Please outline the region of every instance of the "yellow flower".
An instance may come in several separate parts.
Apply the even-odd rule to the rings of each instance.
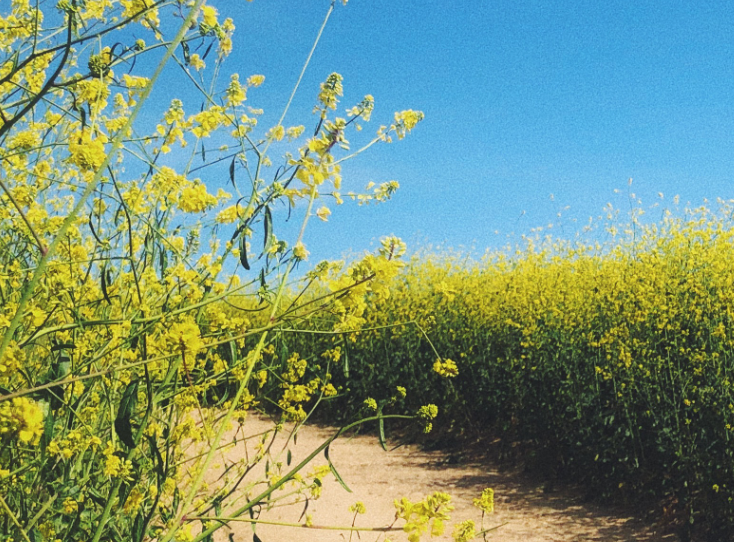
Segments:
[[[77,512],[78,508],[78,502],[70,497],[67,497],[64,501],[62,505],[64,514],[71,515]]]
[[[280,141],[284,138],[285,134],[285,130],[282,125],[278,125],[268,130],[265,136],[266,138],[271,140]]]
[[[126,501],[123,509],[125,513],[129,516],[133,516],[136,514],[143,502],[145,497],[145,491],[135,486],[131,491]]]
[[[474,539],[476,535],[476,531],[475,524],[472,520],[467,520],[455,525],[454,530],[453,537],[456,542],[468,542]]]
[[[207,5],[202,8],[202,12],[203,20],[204,24],[212,28],[218,26],[217,16],[217,12],[216,8]]]
[[[327,207],[323,206],[317,210],[316,213],[317,217],[323,221],[326,222],[331,213],[330,209]]]
[[[338,97],[343,96],[342,77],[339,73],[331,73],[325,82],[321,84],[321,90],[318,96],[318,100],[322,103],[325,109],[335,109],[338,102]]]
[[[190,56],[189,61],[189,65],[196,70],[199,71],[206,67],[205,63],[199,54],[195,53]]]
[[[421,111],[406,110],[404,111],[395,113],[394,117],[395,121],[392,127],[396,132],[398,139],[403,139],[420,121],[424,119],[424,115]]]
[[[293,254],[296,259],[301,260],[308,260],[309,251],[306,249],[304,244],[299,240],[293,248]]]
[[[20,397],[12,400],[0,403],[0,439],[9,438],[14,438],[24,444],[37,444],[43,431],[44,413],[38,404],[32,400],[25,397]]]
[[[246,100],[246,88],[241,85],[239,81],[239,76],[236,74],[231,74],[230,83],[225,92],[228,106],[233,107],[239,105]]]
[[[83,171],[96,171],[104,161],[106,157],[104,144],[108,142],[106,136],[100,134],[99,136],[93,139],[88,131],[84,131],[80,136],[72,136],[69,143],[70,161],[77,166]]]
[[[100,79],[95,78],[77,83],[76,88],[79,98],[90,105],[91,112],[96,115],[107,106],[107,99],[110,93],[108,85]]]
[[[181,190],[181,197],[179,198],[177,206],[184,212],[195,213],[203,212],[208,208],[217,205],[217,198],[207,192],[206,187],[203,183],[192,183]]]
[[[265,80],[265,76],[261,75],[251,75],[247,80],[247,85],[251,87],[258,87],[263,84],[264,80]]]
[[[363,502],[359,501],[349,507],[349,510],[357,514],[365,514],[366,512],[366,508]]]
[[[442,362],[439,358],[434,363],[433,370],[440,375],[447,378],[451,378],[457,376],[459,373],[457,366],[455,362],[449,359]]]
[[[473,505],[480,509],[486,513],[492,513],[494,510],[494,490],[491,488],[487,488],[483,490],[481,497],[477,499],[473,499]]]

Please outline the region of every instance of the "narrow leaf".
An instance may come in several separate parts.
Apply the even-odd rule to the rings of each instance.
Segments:
[[[230,181],[232,184],[234,188],[236,188],[235,177],[235,163],[236,157],[233,157],[229,167],[229,173]]]
[[[112,305],[111,299],[109,295],[108,290],[107,275],[108,277],[106,266],[103,266],[102,270],[100,274],[101,276],[101,287],[104,299],[110,305]]]
[[[298,522],[302,521],[308,509],[309,504],[310,500],[309,499],[305,499],[305,503],[304,508],[300,517],[299,518]]]
[[[213,42],[214,44],[213,40],[212,43],[210,43],[203,56],[202,55],[202,60],[206,60],[206,59],[210,52],[213,46]]]
[[[55,421],[55,411],[50,408],[48,413],[44,419],[44,431],[41,438],[40,444],[42,453],[45,452],[46,448],[53,438],[54,429]]]
[[[147,438],[149,446],[152,452],[155,459],[155,471],[157,475],[159,483],[163,483],[165,477],[164,468],[164,462],[156,441],[155,436],[148,435]]]
[[[352,493],[352,490],[348,487],[343,479],[336,469],[329,457],[329,450],[330,446],[325,447],[325,456],[328,462],[330,470],[336,479],[339,483],[347,492]]]
[[[290,466],[292,461],[292,453],[290,449],[288,449],[287,454],[287,466]]]
[[[272,218],[270,208],[266,205],[264,215],[264,233],[263,254],[267,253],[272,243]]]
[[[145,519],[145,515],[140,511],[136,516],[133,526],[131,536],[133,542],[142,542],[145,532],[145,526],[146,522]]]
[[[349,378],[350,374],[349,367],[349,352],[347,342],[343,335],[343,369],[345,377]]]
[[[132,433],[131,418],[137,404],[137,395],[139,384],[139,380],[134,380],[128,384],[123,394],[115,421],[115,429],[121,441],[126,444],[129,448],[135,448],[135,443]]]
[[[101,240],[97,234],[93,224],[92,217],[92,213],[90,212],[88,220],[88,224],[91,232],[96,241],[100,244],[103,244],[102,240]]]
[[[247,241],[246,234],[243,232],[240,238],[239,249],[240,247],[240,261],[245,270],[250,270],[250,266],[247,257]]]
[[[181,45],[183,52],[183,56],[184,60],[187,65],[190,63],[190,51],[189,46],[185,41],[181,41]]]

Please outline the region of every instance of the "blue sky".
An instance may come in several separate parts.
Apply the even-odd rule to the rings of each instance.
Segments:
[[[314,222],[305,239],[314,261],[374,247],[380,235],[398,234],[414,248],[424,245],[474,248],[476,254],[502,246],[537,227],[555,223],[549,233],[569,238],[609,203],[625,211],[631,191],[648,207],[658,202],[673,208],[673,195],[696,206],[707,199],[731,198],[734,163],[734,14],[730,2],[690,1],[511,1],[351,0],[346,7],[338,2],[285,124],[313,126],[311,112],[320,82],[333,70],[344,75],[343,111],[369,93],[377,100],[370,131],[391,120],[393,111],[411,108],[424,111],[427,117],[407,139],[363,154],[344,168],[345,190],[362,188],[368,181],[398,180],[402,187],[390,203],[374,207],[338,206],[327,224]],[[276,122],[328,7],[330,0],[230,0],[217,3],[220,13],[236,20],[235,53],[225,62],[225,71],[266,75],[265,85],[249,94],[249,104],[267,110],[262,125]],[[659,218],[659,210],[649,213],[650,219]]]

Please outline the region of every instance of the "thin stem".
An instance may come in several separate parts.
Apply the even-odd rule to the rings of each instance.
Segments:
[[[23,211],[18,201],[17,201],[12,193],[5,184],[1,178],[0,181],[0,186],[15,207],[22,219],[25,223],[36,242],[42,255],[45,255],[47,249],[28,220],[27,216]]]
[[[8,506],[1,494],[0,496],[0,503],[4,511],[11,519],[18,529],[21,535],[26,542],[31,542],[28,536],[16,517]]]
[[[187,516],[186,521],[218,521],[224,524],[232,521],[239,522],[243,522],[255,524],[274,525],[288,527],[293,527],[323,530],[327,530],[367,532],[380,532],[403,531],[403,528],[391,527],[356,527],[312,525],[308,525],[300,523],[293,523],[272,521],[238,517],[210,516],[197,516],[191,517]]]
[[[301,72],[277,125],[282,125],[288,111],[298,89],[313,55],[322,35],[328,21],[334,9],[335,0],[332,0],[331,4],[324,19],[313,45],[302,68]]]

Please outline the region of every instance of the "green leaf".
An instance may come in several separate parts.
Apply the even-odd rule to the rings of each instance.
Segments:
[[[188,65],[190,62],[190,49],[188,43],[182,40],[181,45],[183,53],[184,62]]]
[[[292,461],[292,453],[290,449],[288,449],[287,454],[287,466],[290,466]]]
[[[150,448],[153,453],[155,460],[155,471],[158,478],[159,484],[162,484],[165,478],[164,467],[164,462],[156,441],[155,436],[148,435],[147,438]]]
[[[46,448],[51,441],[53,437],[55,421],[55,411],[49,408],[49,411],[44,420],[44,431],[41,438],[40,443],[42,453],[45,453]]]
[[[212,40],[212,43],[210,43],[203,56],[202,55],[202,60],[206,60],[207,57],[212,49],[214,43]]]
[[[272,235],[272,218],[270,209],[267,205],[264,210],[264,231],[263,254],[267,253],[272,243],[273,236]]]
[[[246,234],[244,230],[240,237],[239,247],[240,251],[240,261],[245,270],[250,270],[250,266],[247,257],[247,239]]]
[[[108,293],[108,286],[109,274],[108,276],[109,271],[107,270],[106,266],[103,266],[100,274],[101,282],[101,287],[104,299],[109,305],[113,305],[112,304],[110,297]]]
[[[235,189],[236,189],[235,175],[235,169],[236,157],[233,157],[229,167],[229,175],[230,181]]]
[[[299,523],[303,520],[304,516],[305,516],[309,506],[310,501],[309,499],[305,499],[304,504],[304,508],[301,515],[298,520]]]
[[[352,491],[346,484],[336,469],[329,457],[329,451],[330,445],[325,448],[324,453],[329,465],[330,470],[336,479],[339,483],[347,492],[352,493]]]
[[[138,512],[135,519],[133,526],[132,533],[131,532],[133,542],[142,542],[145,532],[145,518],[142,512]]]
[[[349,378],[350,374],[349,369],[349,356],[347,342],[346,338],[342,335],[343,341],[342,340],[343,348],[343,369],[345,377]]]
[[[131,418],[137,405],[137,394],[140,380],[136,379],[128,384],[123,394],[115,421],[114,425],[119,438],[124,443],[130,448],[134,448],[136,445],[132,433]]]

